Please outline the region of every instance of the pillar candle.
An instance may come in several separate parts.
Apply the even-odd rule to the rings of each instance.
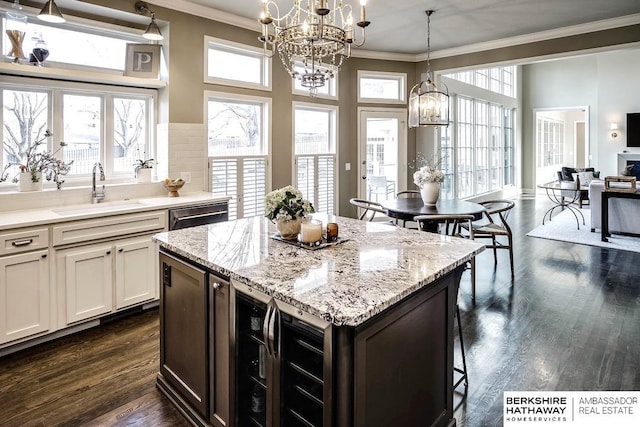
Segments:
[[[304,243],[314,243],[318,241],[322,240],[322,222],[317,220],[309,220],[311,221],[301,223],[300,241]]]

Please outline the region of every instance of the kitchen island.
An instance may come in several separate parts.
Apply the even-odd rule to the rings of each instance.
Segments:
[[[160,247],[161,291],[161,365],[158,386],[195,425],[234,426],[254,425],[273,426],[401,426],[453,425],[453,321],[460,278],[466,262],[482,250],[483,245],[470,241],[341,217],[333,218],[339,224],[341,243],[314,251],[273,239],[275,227],[265,219],[257,217],[157,234],[155,238]]]

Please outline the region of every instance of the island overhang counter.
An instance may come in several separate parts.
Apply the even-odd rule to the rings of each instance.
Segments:
[[[159,245],[161,285],[161,366],[157,385],[195,425],[262,425],[266,426],[311,425],[326,426],[453,425],[453,324],[458,286],[465,264],[484,248],[477,242],[340,217],[331,217],[339,226],[341,243],[314,251],[274,239],[275,226],[265,219],[256,217],[156,234],[154,238]],[[260,328],[254,328],[253,313],[260,313]],[[247,367],[259,363],[259,376]],[[191,276],[183,266],[198,272]],[[298,366],[309,362],[309,369]]]

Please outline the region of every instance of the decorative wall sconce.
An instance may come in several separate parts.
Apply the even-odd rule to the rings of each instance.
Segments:
[[[65,19],[58,8],[54,0],[48,0],[42,9],[38,16],[40,20],[52,23],[61,23],[65,22]]]
[[[149,9],[146,3],[141,1],[137,1],[135,5],[135,9],[137,13],[151,16],[151,21],[142,36],[144,38],[149,40],[158,41],[163,40],[164,38],[155,20],[155,13]]]
[[[611,124],[610,122],[611,137],[613,138],[617,138],[618,134],[618,132],[617,134],[618,127],[617,123],[613,122]]]

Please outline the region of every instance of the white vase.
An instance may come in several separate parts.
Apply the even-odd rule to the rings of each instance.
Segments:
[[[138,169],[136,174],[137,182],[140,183],[147,183],[151,182],[152,174],[152,168],[141,168],[139,169]]]
[[[300,233],[301,225],[301,218],[297,218],[293,220],[283,221],[276,221],[276,227],[278,231],[283,239],[292,240],[297,239],[298,234]]]
[[[440,182],[426,182],[422,184],[420,190],[421,196],[424,204],[430,206],[436,205],[439,198],[440,190]]]
[[[32,178],[32,174],[29,172],[21,172],[19,176],[19,191],[23,192],[32,191],[41,191],[43,186],[42,179],[42,172],[36,172],[37,182],[33,182]]]

